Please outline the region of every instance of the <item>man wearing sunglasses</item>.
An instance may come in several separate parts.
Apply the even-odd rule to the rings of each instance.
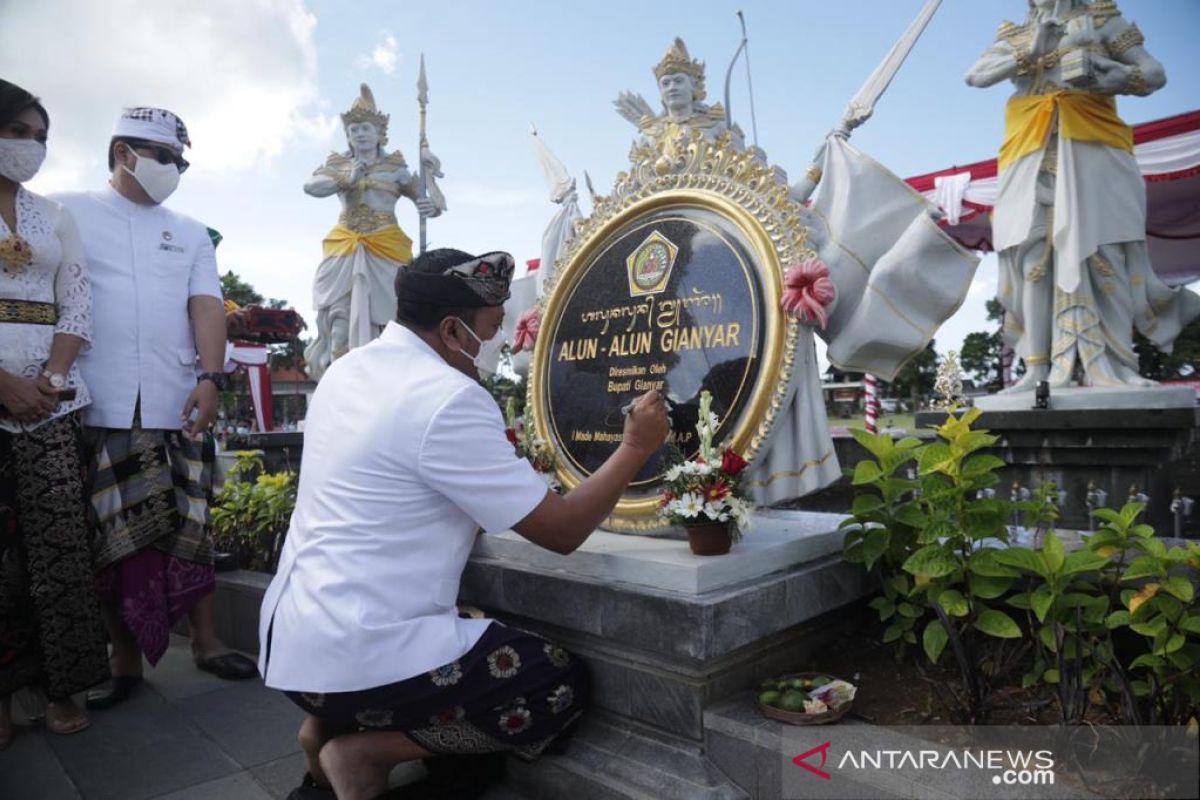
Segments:
[[[185,614],[191,625],[193,655],[198,667],[230,679],[254,677],[254,663],[228,650],[216,636],[213,621],[213,559],[206,498],[211,479],[212,445],[206,431],[216,415],[218,391],[224,387],[225,322],[214,245],[204,224],[164,207],[188,166],[182,152],[191,145],[185,124],[169,110],[142,107],[127,109],[118,120],[108,145],[109,184],[102,191],[69,193],[57,197],[75,216],[86,253],[94,300],[94,344],[78,361],[94,397],[84,419],[90,461],[89,490],[98,525],[96,566],[110,639],[113,684],[87,697],[90,708],[105,708],[123,700],[141,680],[143,654],[152,665],[165,653],[170,627]]]

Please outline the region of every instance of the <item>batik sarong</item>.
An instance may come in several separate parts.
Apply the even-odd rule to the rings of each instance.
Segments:
[[[211,536],[207,528],[213,456],[211,437],[193,441],[179,431],[143,430],[136,419],[133,429],[86,428],[85,437],[90,455],[89,489],[98,535],[96,562],[101,599],[118,610],[149,662],[154,665],[167,649],[171,627],[215,587]]]
[[[87,521],[78,418],[73,413],[51,420],[30,431],[16,433],[0,430],[0,697],[26,686],[40,688],[50,699],[61,699],[105,681],[109,676],[106,636],[95,591],[90,530]]]
[[[400,682],[359,691],[331,693],[285,692],[300,708],[344,733],[357,730],[401,731],[419,745],[438,755],[508,752],[531,761],[571,731],[587,704],[590,686],[585,665],[562,648],[542,638],[494,622],[470,651],[454,662]]]

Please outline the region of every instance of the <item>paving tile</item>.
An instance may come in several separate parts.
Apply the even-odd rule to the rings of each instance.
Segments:
[[[142,800],[210,781],[241,770],[238,765],[190,723],[186,716],[154,692],[143,690],[116,708],[92,714],[92,727],[78,734],[64,737],[45,737],[48,744],[87,800]]]
[[[197,726],[243,767],[254,767],[300,751],[296,736],[304,713],[281,693],[265,687],[259,678],[240,682],[225,689],[182,699],[175,704]]]
[[[168,649],[157,665],[152,668],[147,665],[144,674],[148,686],[167,700],[172,701],[208,692],[230,687],[232,683],[223,680],[212,674],[196,668],[191,653],[189,637],[173,635]]]
[[[279,800],[286,797],[293,789],[297,787],[307,770],[306,761],[302,753],[298,752],[279,759],[262,764],[251,769],[250,773],[272,798]]]
[[[0,798],[51,800],[79,800],[81,795],[71,781],[63,767],[45,740],[45,735],[39,730],[20,727],[12,743],[0,756]]]
[[[240,772],[216,780],[193,786],[155,798],[154,800],[224,800],[273,800],[272,795],[268,794],[253,778],[248,772]]]

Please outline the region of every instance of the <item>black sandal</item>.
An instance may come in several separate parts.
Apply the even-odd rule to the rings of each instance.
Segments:
[[[197,668],[211,673],[224,680],[243,680],[258,677],[258,671],[255,663],[241,654],[232,652],[208,658],[198,658],[195,662]]]
[[[316,784],[310,773],[306,772],[300,785],[287,795],[286,800],[336,800],[336,796],[331,787],[322,787]]]
[[[110,708],[126,700],[133,692],[134,688],[143,682],[142,676],[114,676],[109,684],[102,688],[87,692],[85,704],[87,708],[93,710],[102,710]]]

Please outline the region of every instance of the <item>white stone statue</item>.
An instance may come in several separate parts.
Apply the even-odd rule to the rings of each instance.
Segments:
[[[993,218],[994,249],[999,253],[999,298],[1005,309],[1004,337],[1025,364],[1025,376],[1007,391],[1030,391],[1043,379],[1055,388],[1069,386],[1077,363],[1090,386],[1146,386],[1154,383],[1140,376],[1131,337],[1135,328],[1167,353],[1181,328],[1200,313],[1200,297],[1184,289],[1171,290],[1152,270],[1145,240],[1146,190],[1133,153],[1132,130],[1117,116],[1115,94],[1148,95],[1166,84],[1164,69],[1145,49],[1141,31],[1123,18],[1111,0],[1031,0],[1024,24],[1002,23],[996,41],[967,73],[967,84],[981,89],[1011,79],[1016,89],[1008,103],[1007,128],[999,160],[999,188]]]
[[[821,150],[821,162],[808,170],[806,186],[788,187],[796,212],[807,229],[807,243],[827,268],[837,293],[824,327],[803,325],[789,388],[768,443],[760,449],[746,477],[757,504],[764,505],[813,492],[835,481],[841,473],[828,428],[813,335],[826,339],[829,359],[842,368],[871,372],[890,380],[909,357],[923,350],[938,326],[958,308],[970,285],[978,259],[955,243],[932,219],[937,210],[891,172],[850,146],[843,136],[830,136]],[[746,148],[742,131],[728,121],[721,105],[704,105],[704,64],[692,60],[682,40],[676,38],[654,71],[664,111],[656,115],[641,96],[624,91],[615,103],[620,114],[636,125],[641,135],[629,154],[635,168],[649,162],[658,175],[672,170],[694,132],[741,151]],[[810,209],[802,204],[818,180],[820,189]],[[786,172],[771,165],[770,175],[786,186]],[[766,154],[754,147],[754,158],[766,164]]]
[[[394,208],[401,195],[412,200],[423,217],[436,217],[447,207],[434,179],[441,176],[439,159],[426,148],[421,154],[427,193],[422,197],[420,176],[410,171],[401,151],[386,152],[388,116],[378,110],[369,87],[363,84],[349,111],[341,115],[349,149],[344,153],[333,152],[304,186],[305,193],[320,199],[337,193],[342,209],[338,222],[323,241],[323,258],[314,280],[314,304],[317,310],[317,336],[305,354],[312,376],[318,378],[335,358],[375,338],[396,313],[395,270],[412,259],[412,241],[398,226]]]
[[[744,135],[738,126],[727,124],[725,109],[719,104],[705,105],[705,68],[703,62],[692,60],[683,40],[677,37],[654,70],[662,104],[662,114],[656,114],[641,95],[627,91],[621,92],[614,103],[620,115],[635,125],[642,135],[641,144],[661,151],[664,159],[675,156],[674,144],[682,130],[697,130],[714,139],[727,132],[732,135],[734,144],[740,149],[744,147]]]

